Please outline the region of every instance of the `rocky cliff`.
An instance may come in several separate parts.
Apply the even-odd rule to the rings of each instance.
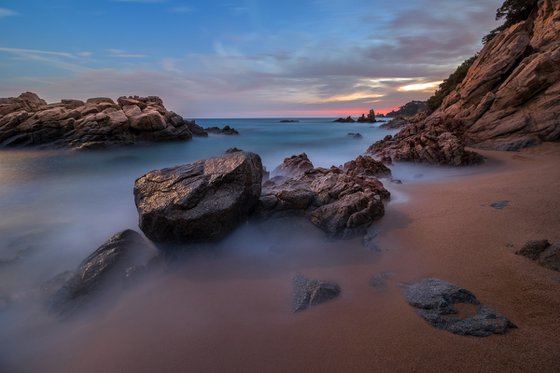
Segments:
[[[482,49],[462,82],[443,102],[442,106],[426,119],[418,123],[411,124],[398,134],[373,145],[369,150],[382,156],[395,159],[459,165],[479,160],[464,150],[464,146],[506,150],[513,150],[547,141],[556,141],[560,139],[560,0],[541,0],[535,12],[526,20],[514,25],[500,33]],[[444,146],[453,149],[452,155]]]
[[[161,99],[155,96],[143,97],[133,96],[119,98],[116,103],[110,98],[91,98],[85,102],[78,100],[63,100],[57,103],[48,104],[34,93],[26,92],[15,98],[0,98],[0,147],[31,146],[68,147],[83,149],[101,148],[113,145],[120,145],[147,142],[181,140],[190,139],[192,135],[188,127],[189,123],[181,117],[165,108]]]

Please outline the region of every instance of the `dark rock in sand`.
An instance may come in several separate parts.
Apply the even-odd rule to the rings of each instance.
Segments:
[[[503,209],[509,205],[510,201],[506,200],[500,200],[502,201],[497,201],[492,203],[490,206],[495,209]]]
[[[151,142],[185,140],[190,139],[192,135],[183,118],[165,108],[161,99],[155,96],[141,97],[119,97],[118,104],[109,98],[92,98],[84,102],[77,100],[63,100],[58,103],[48,104],[33,93],[24,93],[18,97],[0,99],[0,147],[38,146],[47,147],[67,147],[85,149],[98,149],[111,146]]]
[[[547,240],[536,240],[532,241],[529,241],[515,254],[523,256],[535,261],[539,264],[545,267],[553,270],[560,271],[560,241],[552,244]]]
[[[380,251],[380,250],[379,246],[375,243],[375,239],[378,235],[377,231],[371,228],[370,227],[362,239],[362,245],[366,248],[371,251]]]
[[[272,176],[281,176],[294,177],[303,175],[307,171],[313,169],[314,167],[312,163],[309,159],[306,153],[300,153],[302,154],[292,156],[284,159],[283,163],[277,167],[272,171]]]
[[[136,232],[132,230],[125,230],[113,236],[83,261],[70,279],[50,298],[50,310],[60,314],[66,314],[74,311],[87,301],[89,296],[110,285],[114,286],[123,280],[132,256],[143,250],[150,250],[148,243]]]
[[[384,272],[373,275],[370,279],[369,282],[369,286],[378,288],[384,286],[389,278],[393,276],[393,272]]]
[[[415,308],[416,312],[434,327],[452,332],[459,335],[468,335],[481,337],[496,334],[503,334],[516,326],[504,316],[480,303],[473,293],[448,282],[433,278],[429,278],[406,287],[405,292],[406,301]],[[476,310],[475,314],[461,317],[457,308],[459,304],[472,305]]]
[[[229,135],[239,135],[239,132],[233,128],[227,125],[222,128],[216,127],[211,127],[205,128],[206,132],[214,134]]]
[[[293,280],[294,286],[292,308],[294,312],[303,311],[310,307],[335,298],[340,294],[341,290],[340,286],[335,283],[309,279],[302,275],[296,275]]]
[[[261,182],[263,175],[263,170],[260,157],[256,154],[247,152],[235,152],[177,167],[153,171],[136,180],[134,188],[135,201],[139,215],[139,226],[149,239],[158,242],[180,242],[216,240],[222,238],[245,220],[257,205],[261,192]]]

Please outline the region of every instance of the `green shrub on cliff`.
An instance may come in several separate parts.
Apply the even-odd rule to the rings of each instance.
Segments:
[[[505,19],[504,23],[500,26],[493,30],[483,38],[483,43],[485,44],[491,40],[502,31],[519,22],[526,20],[537,6],[539,0],[506,0],[501,7],[496,10],[496,20]]]
[[[476,57],[476,55],[466,60],[446,79],[440,84],[438,89],[433,96],[429,98],[427,102],[428,108],[432,111],[436,110],[442,103],[444,98],[456,88],[458,84],[462,82],[466,75],[470,67],[474,61]]]

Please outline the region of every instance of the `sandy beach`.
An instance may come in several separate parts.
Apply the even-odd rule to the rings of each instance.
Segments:
[[[392,188],[410,197],[406,203],[389,203],[386,215],[375,227],[381,232],[378,241],[382,253],[365,253],[358,240],[329,242],[324,245],[302,249],[297,261],[268,259],[255,270],[256,263],[251,258],[202,256],[185,262],[181,269],[138,288],[106,311],[67,334],[50,335],[49,347],[38,351],[32,366],[43,371],[93,372],[106,371],[270,372],[463,371],[553,372],[560,370],[560,317],[560,275],[513,253],[527,240],[546,238],[552,241],[560,239],[560,144],[545,144],[522,152],[482,152],[488,159],[477,174],[436,182],[398,185]],[[484,303],[507,316],[519,327],[506,334],[483,338],[459,336],[433,328],[418,316],[402,297],[402,285],[426,277],[437,277],[469,289]],[[301,271],[312,277],[336,280],[344,290],[341,298],[293,315],[289,309],[292,275]],[[371,276],[382,272],[393,273],[386,284],[375,288],[367,284]],[[508,200],[510,205],[500,210],[489,206],[497,200]],[[276,251],[291,250],[279,243]]]

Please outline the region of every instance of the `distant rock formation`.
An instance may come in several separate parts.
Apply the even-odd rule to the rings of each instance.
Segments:
[[[335,120],[332,122],[345,123],[353,123],[356,121],[350,116],[346,117],[348,118],[342,118],[342,117]]]
[[[450,95],[445,98],[441,107],[424,120],[409,125],[399,133],[373,145],[369,150],[382,157],[423,162],[459,165],[477,162],[481,159],[464,150],[465,146],[505,150],[513,150],[547,141],[560,141],[560,62],[560,2],[553,0],[539,0],[538,11],[529,16],[527,20],[516,24],[503,31],[486,44],[470,68],[465,78]]]
[[[362,123],[372,123],[376,122],[375,115],[375,113],[373,109],[371,109],[366,117],[365,114],[362,114],[361,117],[358,118],[357,122]]]
[[[410,117],[415,115],[420,112],[429,110],[427,104],[425,101],[419,101],[411,101],[405,104],[398,109],[390,112],[384,116],[394,118],[399,117]]]
[[[228,125],[227,125],[222,128],[216,127],[211,127],[205,128],[205,131],[209,133],[215,134],[228,135],[239,135],[239,132],[233,128]]]
[[[85,102],[78,100],[63,100],[57,103],[48,104],[34,93],[26,92],[15,98],[0,98],[0,147],[34,146],[69,147],[80,149],[96,149],[114,145],[121,145],[148,142],[186,140],[191,138],[192,134],[183,118],[165,108],[161,99],[155,96],[141,97],[136,96],[120,97],[116,103],[110,98],[90,98]]]

